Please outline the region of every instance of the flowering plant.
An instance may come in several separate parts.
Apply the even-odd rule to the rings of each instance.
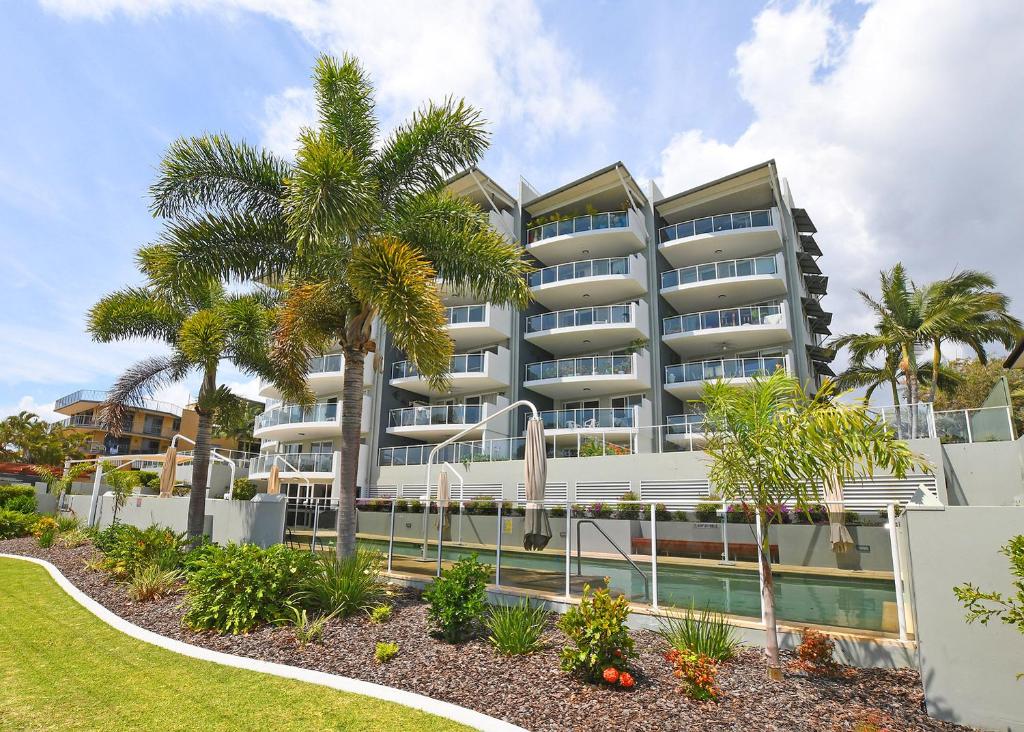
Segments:
[[[690,698],[700,701],[709,701],[717,700],[722,692],[716,685],[718,665],[713,659],[703,654],[674,649],[665,655],[665,659],[674,667],[673,675],[682,682],[683,690]]]

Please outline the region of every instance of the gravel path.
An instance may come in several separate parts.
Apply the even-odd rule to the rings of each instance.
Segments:
[[[339,674],[413,691],[497,716],[536,732],[571,730],[858,730],[956,730],[965,728],[928,718],[923,710],[923,694],[917,672],[906,670],[856,669],[848,679],[829,680],[788,673],[783,684],[766,682],[761,651],[749,649],[722,667],[718,678],[725,697],[717,703],[697,703],[682,695],[662,655],[665,649],[656,635],[643,630],[634,634],[639,655],[636,665],[637,686],[631,691],[591,686],[566,676],[558,669],[558,651],[565,638],[552,624],[546,636],[547,649],[527,657],[506,658],[496,653],[485,640],[474,640],[453,647],[427,635],[425,607],[414,590],[398,589],[391,621],[377,625],[362,617],[330,622],[321,645],[297,646],[289,628],[266,627],[243,637],[192,632],[181,626],[183,595],[138,604],[128,599],[122,586],[100,573],[85,569],[84,563],[95,551],[92,547],[40,549],[34,539],[0,540],[0,552],[38,557],[52,562],[78,587],[112,611],[138,625],[180,640],[220,651]],[[377,641],[398,642],[400,656],[385,665],[375,664],[373,654]]]

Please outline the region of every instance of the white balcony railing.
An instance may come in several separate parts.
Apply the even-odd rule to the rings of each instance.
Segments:
[[[735,358],[699,361],[669,366],[665,370],[665,380],[667,385],[679,383],[693,383],[720,379],[751,378],[758,375],[768,375],[780,368],[786,368],[786,358],[782,356]]]
[[[773,225],[773,218],[771,209],[765,209],[722,214],[698,218],[659,228],[659,242],[663,243],[694,236],[733,230],[761,227],[769,227]]]
[[[545,267],[532,272],[528,276],[528,283],[530,287],[538,287],[543,285],[580,279],[594,277],[630,274],[630,257],[614,257],[610,258],[594,259],[573,262]]]
[[[548,331],[561,328],[583,327],[597,325],[631,324],[636,325],[636,313],[637,307],[635,303],[628,304],[569,309],[527,317],[526,324],[526,334]]]
[[[79,390],[56,400],[54,408],[59,409],[80,401],[93,402],[104,402],[107,397],[107,392],[96,390]],[[180,417],[183,410],[181,406],[162,401],[145,398],[128,404],[129,408],[168,413]]]
[[[736,308],[713,310],[668,317],[663,319],[663,336],[669,336],[681,333],[690,333],[698,331],[730,327],[772,325],[780,326],[784,324],[781,305],[774,304]]]
[[[394,409],[390,411],[388,426],[392,428],[430,426],[455,425],[468,425],[475,424],[483,419],[484,405],[444,405],[422,406]]]
[[[487,321],[486,312],[487,306],[482,304],[475,305],[457,306],[446,308],[446,322],[450,325],[455,325],[469,323],[483,323]]]
[[[547,410],[540,413],[545,429],[550,430],[632,429],[638,426],[637,421],[636,408],[602,408],[580,409]]]
[[[457,354],[451,358],[449,366],[449,373],[453,375],[462,374],[471,374],[484,373],[486,352],[467,354]],[[391,379],[419,377],[420,373],[412,361],[404,360],[393,363]]]
[[[627,211],[616,211],[573,217],[532,227],[527,232],[527,243],[532,244],[554,237],[590,231],[608,229],[625,228],[629,227],[629,215]]]
[[[280,425],[325,422],[335,422],[339,420],[341,404],[333,402],[319,403],[306,407],[298,405],[282,405],[269,409],[255,418],[255,430],[259,430]]]
[[[283,453],[278,455],[272,454],[262,454],[252,459],[250,463],[250,475],[269,473],[272,466],[276,463],[280,471],[284,473],[300,472],[305,473],[331,473],[333,469],[333,453]]]
[[[695,265],[664,272],[661,276],[661,288],[664,289],[701,282],[727,279],[757,275],[770,275],[778,273],[778,266],[775,256],[765,256],[761,257],[727,260]]]
[[[568,358],[529,363],[526,367],[526,381],[533,381],[560,378],[586,376],[633,375],[635,361],[633,355],[615,355],[613,356],[599,356]]]

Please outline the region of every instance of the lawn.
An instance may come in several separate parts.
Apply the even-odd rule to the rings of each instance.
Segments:
[[[0,729],[7,730],[204,730],[272,729],[276,732],[324,730],[465,730],[461,725],[405,707],[318,686],[196,660],[149,645],[118,632],[84,609],[58,587],[42,567],[16,560],[0,559]]]

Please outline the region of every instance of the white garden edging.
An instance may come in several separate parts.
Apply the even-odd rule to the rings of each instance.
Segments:
[[[395,703],[454,721],[479,730],[501,732],[528,732],[522,728],[470,709],[415,693],[357,679],[219,652],[182,642],[137,626],[120,617],[81,591],[64,576],[57,567],[47,561],[30,557],[0,553],[0,558],[16,559],[34,563],[45,568],[61,588],[77,602],[113,628],[139,640],[185,656],[233,667],[297,680]]]

